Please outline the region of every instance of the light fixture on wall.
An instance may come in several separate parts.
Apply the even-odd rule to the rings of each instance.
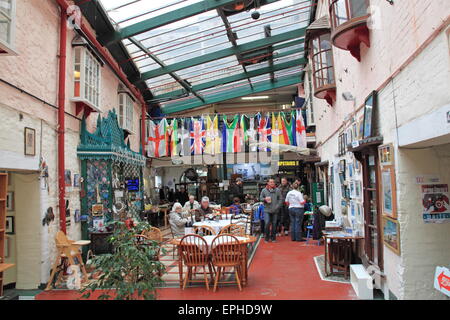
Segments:
[[[252,97],[242,97],[242,100],[262,100],[267,99],[270,97],[268,96],[254,96]]]
[[[344,99],[344,100],[349,101],[354,101],[356,100],[354,96],[349,92],[344,92],[342,95]]]

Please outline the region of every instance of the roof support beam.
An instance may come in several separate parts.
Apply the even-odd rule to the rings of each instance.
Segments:
[[[205,0],[183,7],[137,23],[133,24],[113,33],[105,35],[99,38],[100,43],[106,46],[124,39],[129,38],[148,31],[178,21],[227,5],[235,3],[237,0]]]
[[[172,72],[168,74],[174,79],[188,92],[190,92],[200,100],[204,102],[204,101],[203,97],[193,90],[192,89],[192,88],[186,81],[182,79],[177,75]],[[158,58],[154,55],[150,53],[146,47],[139,41],[134,38],[130,38],[129,40],[145,53],[159,65],[162,67],[166,67],[166,65]]]
[[[208,82],[197,85],[192,87],[193,90],[198,91],[203,90],[221,85],[243,80],[245,79],[279,71],[293,67],[300,66],[306,64],[306,60],[303,58],[294,60],[278,64],[271,67],[267,67],[254,70],[239,74],[226,77]],[[173,98],[183,94],[183,90],[177,90],[171,92],[155,96],[154,99],[157,100]]]
[[[189,102],[183,101],[176,103],[166,105],[161,108],[163,113],[169,114],[199,107],[205,105],[217,103],[228,100],[246,96],[253,94],[275,89],[288,86],[297,84],[302,82],[302,72],[297,75],[283,78],[279,79],[274,82],[268,81],[263,82],[254,84],[254,89],[247,87],[239,88],[221,93],[210,97],[205,97],[206,103],[201,103],[197,101],[193,102]]]
[[[221,8],[218,8],[217,11],[223,22],[227,32],[227,36],[233,47],[237,47],[238,46],[237,41],[237,34],[233,32],[232,28],[225,14]],[[236,57],[240,64],[243,60],[241,53],[236,53]],[[247,72],[246,66],[242,65],[244,72]],[[248,83],[252,88],[252,84],[250,80],[251,79],[248,79]]]
[[[241,53],[269,47],[274,44],[287,41],[305,36],[306,27],[291,31],[266,38],[261,39],[234,47],[220,50],[212,53],[199,56],[194,58],[169,65],[164,68],[161,68],[149,71],[142,74],[142,80],[146,80],[166,74],[202,64],[224,58]]]

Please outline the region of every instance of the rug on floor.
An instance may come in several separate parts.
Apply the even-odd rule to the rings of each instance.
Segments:
[[[318,256],[314,257],[314,259],[316,266],[318,272],[322,280],[325,281],[336,282],[350,284],[350,280],[345,278],[343,275],[332,275],[326,276],[324,268],[325,262],[324,254],[320,256]]]

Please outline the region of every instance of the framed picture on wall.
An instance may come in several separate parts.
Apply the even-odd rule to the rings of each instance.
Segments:
[[[7,211],[14,211],[14,192],[10,191],[11,192],[7,192],[6,207]]]
[[[6,219],[6,234],[13,234],[15,233],[14,216],[7,216]]]
[[[26,127],[24,129],[24,154],[30,156],[35,156],[36,154],[36,142],[35,129],[34,129]]]
[[[399,225],[397,220],[387,217],[383,217],[383,238],[384,244],[398,255],[400,255],[400,230]]]
[[[365,102],[364,111],[364,116],[363,135],[363,139],[365,139],[373,136],[373,119],[374,111],[377,105],[376,103],[377,97],[377,92],[373,91],[366,100]]]
[[[391,167],[387,167],[382,169],[381,174],[381,189],[382,197],[381,195],[382,202],[382,206],[383,214],[388,216],[392,218],[397,218],[396,209],[396,193],[395,182],[394,169]]]
[[[393,151],[394,149],[392,144],[386,144],[388,145],[383,145],[378,148],[380,163],[381,166],[385,166],[392,165],[394,164]]]

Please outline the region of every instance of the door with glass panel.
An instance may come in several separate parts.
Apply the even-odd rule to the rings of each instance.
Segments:
[[[364,214],[365,238],[364,253],[362,258],[364,266],[374,265],[378,266],[382,271],[383,267],[383,260],[381,224],[381,217],[380,213],[378,192],[379,188],[378,156],[375,148],[372,148],[362,155],[364,195]]]

